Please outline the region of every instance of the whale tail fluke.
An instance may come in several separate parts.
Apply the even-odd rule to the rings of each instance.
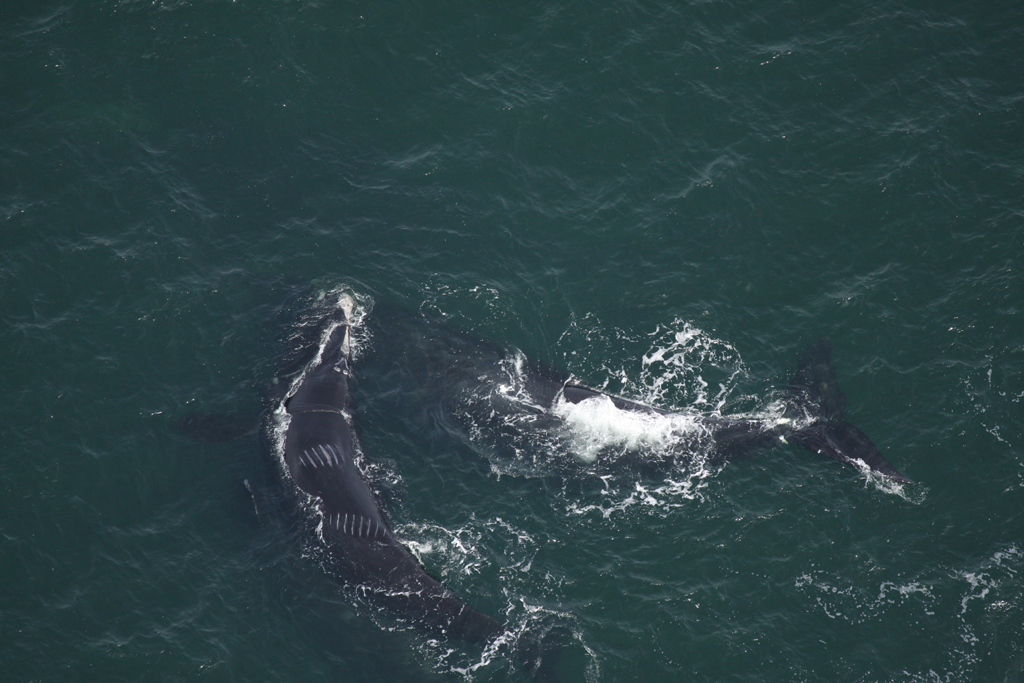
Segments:
[[[821,418],[815,423],[786,435],[787,440],[796,443],[837,461],[856,466],[866,466],[875,472],[900,483],[915,483],[888,462],[866,434],[855,426],[844,420],[845,394],[839,389],[834,368],[831,362],[831,343],[825,339],[820,339],[809,346],[799,361],[797,370],[790,384],[792,406],[803,412],[812,412]]]
[[[819,422],[807,428],[797,431],[787,438],[791,441],[797,443],[825,456],[847,464],[858,466],[862,463],[875,472],[900,483],[915,483],[888,462],[866,434],[851,423],[842,420],[836,421]]]

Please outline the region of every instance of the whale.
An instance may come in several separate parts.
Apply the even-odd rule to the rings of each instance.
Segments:
[[[397,537],[379,506],[364,476],[362,447],[355,428],[356,415],[350,390],[352,300],[344,296],[331,317],[322,350],[270,413],[271,429],[283,427],[282,475],[301,498],[304,511],[316,521],[316,531],[331,560],[332,570],[394,614],[410,618],[420,630],[475,643],[489,642],[506,630],[504,626],[488,615],[471,607],[447,587],[430,575]]]
[[[328,305],[315,306],[312,314],[317,340],[311,341],[296,333],[301,348],[272,381],[262,418],[244,414],[186,413],[174,421],[176,430],[195,440],[218,444],[258,432],[276,467],[278,479],[293,504],[288,506],[311,533],[324,568],[331,577],[354,590],[360,601],[381,609],[401,626],[407,626],[427,636],[497,647],[510,647],[514,657],[532,680],[558,682],[556,664],[570,637],[564,624],[551,622],[531,624],[528,628],[514,628],[475,608],[429,573],[395,532],[368,480],[368,460],[359,436],[357,407],[351,389],[353,369],[353,298],[345,292]],[[244,482],[260,515],[256,491],[247,478]]]
[[[468,443],[488,457],[499,472],[570,477],[624,473],[629,476],[658,477],[686,464],[699,453],[718,463],[748,459],[762,453],[798,447],[897,484],[915,483],[888,461],[869,436],[846,418],[846,394],[841,390],[831,358],[834,346],[824,337],[807,344],[787,382],[777,393],[781,398],[776,412],[744,415],[703,414],[692,408],[659,407],[594,388],[573,375],[527,357],[519,351],[459,330],[447,321],[381,301],[364,321],[376,343],[361,359],[360,385],[361,401],[380,413],[406,413],[406,422],[393,427],[423,434],[442,431],[438,438]],[[640,429],[683,432],[671,447],[656,448],[646,453],[620,453],[630,447],[613,446],[594,459],[553,452],[565,447],[563,437],[580,413],[589,413],[592,422],[632,421],[641,423]]]

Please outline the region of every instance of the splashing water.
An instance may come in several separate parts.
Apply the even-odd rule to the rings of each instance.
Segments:
[[[564,421],[563,433],[572,445],[573,454],[583,463],[593,463],[601,453],[610,449],[633,451],[648,449],[658,452],[666,452],[707,431],[695,415],[643,413],[618,409],[609,396],[600,395],[577,403],[569,403],[560,395],[552,408],[552,413]]]

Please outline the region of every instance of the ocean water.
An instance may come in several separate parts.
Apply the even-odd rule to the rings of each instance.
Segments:
[[[346,2],[285,0],[5,1],[0,9],[0,434],[0,668],[4,681],[526,681],[511,652],[430,639],[363,608],[326,575],[295,523],[266,506],[267,452],[257,435],[201,444],[171,427],[186,412],[257,414],[305,319],[327,292],[353,291],[371,316],[391,308],[571,374],[582,382],[666,409],[710,415],[770,415],[808,342],[827,336],[850,420],[916,485],[898,486],[786,444],[725,465],[699,457],[656,473],[627,463],[663,453],[670,433],[599,414],[568,417],[556,442],[523,438],[502,452],[464,423],[457,430],[435,420],[435,395],[387,382],[386,339],[368,334],[354,365],[366,456],[383,482],[382,504],[423,564],[474,606],[514,625],[561,624],[571,634],[558,670],[560,681],[1021,681],[1024,677],[1024,14],[1018,3],[832,2]]]

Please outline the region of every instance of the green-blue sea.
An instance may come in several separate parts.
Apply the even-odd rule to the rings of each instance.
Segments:
[[[781,442],[740,459],[679,458],[668,468],[633,467],[638,459],[659,457],[659,440],[593,416],[552,454],[546,440],[516,439],[512,455],[438,419],[427,391],[388,382],[387,335],[364,335],[352,365],[365,461],[390,482],[379,503],[423,566],[474,607],[514,626],[557,623],[566,634],[558,681],[941,682],[1024,681],[1024,7],[1016,2],[643,0],[513,2],[293,0],[2,0],[0,23],[0,679],[7,681],[196,681],[469,682],[530,680],[510,647],[479,647],[410,630],[362,604],[326,570],[298,522],[265,501],[278,480],[260,431],[226,441],[194,440],[173,427],[183,414],[257,415],[311,314],[327,296],[350,291],[367,317],[388,309],[664,410],[712,416],[765,416],[780,401],[806,345],[827,337],[849,420],[914,484],[899,484]]]

